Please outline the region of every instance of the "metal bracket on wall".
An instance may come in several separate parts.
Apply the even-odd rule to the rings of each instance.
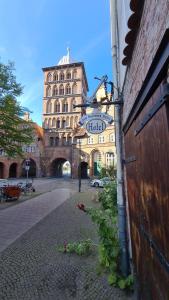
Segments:
[[[134,133],[136,137],[137,135],[145,126],[152,118],[157,112],[161,107],[169,98],[168,99],[169,93],[169,84],[165,84],[164,86],[164,90],[163,94],[157,101],[152,108],[148,111],[143,118],[143,119],[139,125],[136,129]]]
[[[135,155],[131,156],[123,160],[125,161],[122,161],[126,164],[128,164],[132,162],[136,161],[136,157],[134,156]]]

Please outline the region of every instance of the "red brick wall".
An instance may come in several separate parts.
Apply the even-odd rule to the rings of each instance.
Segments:
[[[164,34],[167,27],[169,27],[169,0],[145,0],[145,2],[139,31],[137,37],[134,50],[133,52],[132,59],[127,71],[126,78],[124,86],[124,108],[123,125],[125,123],[140,89],[145,78],[147,74],[153,59],[159,46]]]

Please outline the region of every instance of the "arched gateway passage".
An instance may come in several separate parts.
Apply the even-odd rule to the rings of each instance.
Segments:
[[[54,160],[51,165],[51,176],[54,177],[60,178],[63,177],[70,177],[71,175],[71,167],[70,162],[63,158],[58,158]]]
[[[81,162],[80,166],[81,176],[82,179],[87,179],[88,177],[88,163],[86,162]]]
[[[0,177],[1,179],[4,178],[4,165],[1,161],[0,163]]]
[[[9,172],[9,178],[16,178],[17,176],[17,163],[13,163],[10,165]]]

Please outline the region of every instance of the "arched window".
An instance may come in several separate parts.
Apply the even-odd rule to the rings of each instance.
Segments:
[[[55,137],[55,146],[58,146],[59,144],[59,137]]]
[[[46,89],[46,95],[47,97],[51,97],[51,87],[49,85]]]
[[[60,120],[58,118],[57,123],[57,128],[60,128]]]
[[[77,84],[75,82],[72,87],[72,92],[73,94],[77,94]]]
[[[55,72],[53,76],[53,81],[58,81],[58,74]]]
[[[56,127],[56,120],[57,119],[53,118],[52,123],[52,127]]]
[[[55,138],[51,137],[49,139],[49,145],[51,148],[54,144],[54,139]]]
[[[69,71],[66,75],[66,79],[71,79],[71,73]]]
[[[69,127],[69,117],[67,117],[66,120],[66,127]]]
[[[71,89],[70,84],[67,84],[66,89],[66,94],[71,94]]]
[[[77,69],[73,70],[73,79],[77,79],[77,70],[75,70]]]
[[[62,128],[66,128],[66,120],[63,120],[62,123]]]
[[[48,127],[48,121],[49,120],[45,119],[43,125],[43,126],[46,130]]]
[[[70,127],[73,128],[73,116],[71,116],[70,121]]]
[[[58,90],[57,86],[54,86],[53,89],[53,96],[59,95],[58,94]]]
[[[55,112],[60,112],[60,105],[59,101],[56,101],[55,104]]]
[[[106,153],[106,167],[114,166],[114,153],[113,152],[110,152]]]
[[[52,111],[52,104],[50,100],[47,102],[46,111],[47,113],[51,113]]]
[[[51,122],[52,124],[51,119],[52,118],[49,118],[48,123],[48,127],[51,128]]]
[[[65,100],[63,103],[62,111],[64,112],[68,112],[68,102]]]
[[[66,137],[63,136],[62,139],[62,143],[64,146],[67,145]]]
[[[75,109],[73,106],[76,105],[76,102],[74,98],[72,99],[72,111],[76,110]]]
[[[48,73],[47,77],[47,81],[50,82],[52,81],[52,74],[50,73]]]
[[[110,134],[109,139],[110,137],[110,142],[114,143],[115,141],[115,133],[111,133],[113,134]]]
[[[60,74],[60,80],[63,81],[64,79],[64,73],[62,71]]]
[[[59,93],[60,95],[64,95],[64,86],[61,84],[59,88]]]
[[[78,124],[78,117],[76,115],[74,122],[75,128]]]
[[[72,143],[72,137],[70,136],[68,136],[67,141],[68,145],[71,145]]]

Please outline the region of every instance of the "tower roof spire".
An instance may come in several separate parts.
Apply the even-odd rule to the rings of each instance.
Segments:
[[[74,62],[76,62],[71,58],[70,53],[70,47],[67,47],[67,55],[62,57],[59,62],[58,65],[70,64]]]

